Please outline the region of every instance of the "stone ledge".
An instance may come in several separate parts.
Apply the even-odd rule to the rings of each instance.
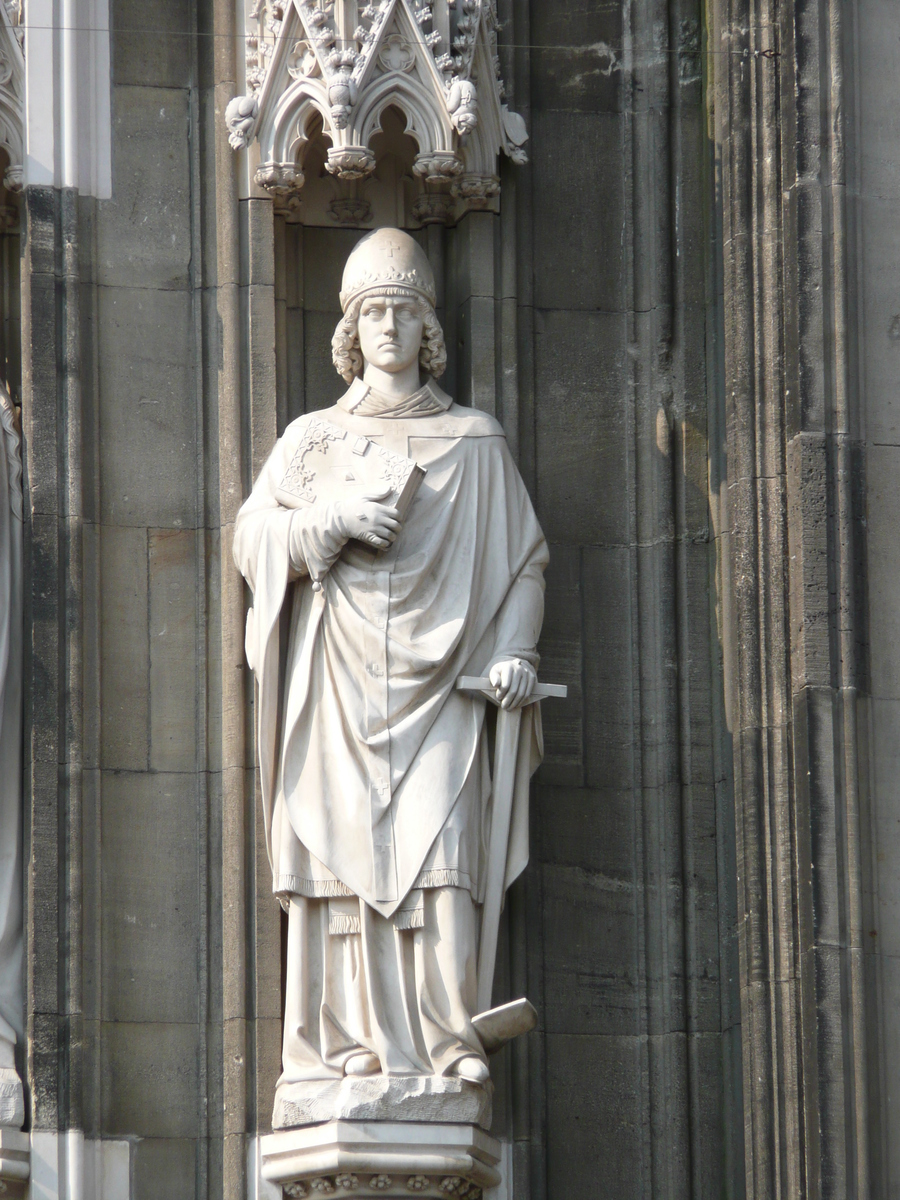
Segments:
[[[262,1178],[283,1188],[285,1198],[353,1196],[353,1200],[411,1200],[414,1196],[424,1200],[480,1200],[482,1190],[499,1184],[500,1143],[473,1124],[393,1122],[334,1121],[320,1125],[277,1132],[260,1139]]]
[[[454,1078],[431,1076],[391,1076],[374,1075],[366,1077],[346,1077],[336,1080],[312,1081],[278,1086],[272,1128],[278,1131],[331,1121],[437,1122],[464,1125],[477,1125],[486,1130],[490,1128],[492,1088]]]

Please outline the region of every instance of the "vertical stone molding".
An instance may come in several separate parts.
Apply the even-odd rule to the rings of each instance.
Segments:
[[[20,108],[25,149],[23,185],[76,189],[81,196],[111,197],[110,0],[67,0],[63,8],[42,0],[26,5],[20,0],[10,0],[4,7],[22,26],[13,30],[21,36],[28,69],[23,71]],[[0,131],[3,124],[3,104],[0,100]]]
[[[26,1006],[31,1131],[83,1128],[83,902],[84,660],[82,456],[82,387],[90,366],[82,357],[79,293],[79,205],[74,193],[29,187],[25,191],[27,229],[23,267],[23,423],[25,494],[25,783],[26,841],[30,848],[26,888]]]
[[[248,26],[231,0],[201,0],[173,17],[163,0],[112,0],[114,121],[108,201],[87,200],[88,175],[55,175],[69,134],[47,117],[43,185],[28,178],[23,276],[26,592],[29,1077],[34,1165],[51,1196],[75,1174],[84,1145],[85,1196],[102,1165],[105,1196],[155,1196],[160,1189],[218,1200],[326,1195],[453,1197],[716,1196],[740,1192],[740,1026],[735,991],[730,731],[721,710],[710,566],[707,441],[711,335],[704,175],[707,129],[700,67],[701,7],[692,0],[561,6],[530,0],[489,3],[256,3]],[[529,995],[541,1024],[490,1060],[496,1086],[492,1128],[448,1115],[422,1133],[412,1120],[360,1154],[365,1130],[344,1119],[271,1132],[282,1035],[283,914],[273,901],[255,766],[253,681],[243,657],[247,592],[231,561],[236,513],[285,426],[339,395],[328,352],[337,320],[338,267],[367,228],[410,228],[435,270],[436,307],[448,344],[447,394],[498,419],[552,544],[541,673],[569,686],[569,699],[545,711],[546,761],[531,798],[532,863],[507,896],[494,1001]],[[72,60],[53,78],[30,75],[30,113],[61,112]],[[62,30],[36,18],[28,31],[28,58],[56,65]],[[79,75],[86,88],[109,79],[99,59]],[[78,1],[75,14],[100,13],[103,0]],[[496,84],[494,33],[509,96]],[[734,273],[728,296],[748,285]]]
[[[772,0],[719,0],[713,7],[709,63],[722,222],[723,443],[728,472],[718,495],[721,513],[722,605],[735,781],[747,1196],[764,1200],[868,1196],[860,826],[859,695],[865,685],[859,554],[861,474],[856,394],[848,381],[851,350],[846,262],[850,247],[845,204],[844,5],[836,0],[802,0],[786,6]]]
[[[0,384],[0,1127],[22,1128],[25,1114],[22,1082],[16,1068],[16,1047],[22,1048],[24,1026],[22,874],[22,661],[23,629],[22,530],[23,508],[20,442],[16,411],[8,391]]]

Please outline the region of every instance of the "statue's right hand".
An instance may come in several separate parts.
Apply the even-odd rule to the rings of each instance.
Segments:
[[[395,506],[382,503],[390,492],[386,491],[378,494],[368,494],[353,500],[338,501],[335,506],[342,533],[348,540],[354,538],[381,551],[393,543],[401,527],[399,512]]]

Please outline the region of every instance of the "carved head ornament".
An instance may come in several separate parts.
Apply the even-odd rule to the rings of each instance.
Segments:
[[[389,228],[376,230],[364,236],[353,249],[345,265],[340,296],[343,315],[332,339],[333,362],[338,372],[348,383],[363,372],[364,362],[359,343],[358,318],[361,305],[366,296],[411,296],[420,306],[424,322],[423,337],[419,360],[422,369],[436,379],[444,372],[447,358],[443,333],[435,313],[436,291],[433,271],[425,253],[411,236],[399,230]]]
[[[362,237],[351,253],[344,268],[340,300],[344,313],[354,301],[368,294],[392,295],[406,293],[421,297],[434,307],[436,302],[435,277],[426,255],[416,241],[406,233],[396,229],[378,229]]]

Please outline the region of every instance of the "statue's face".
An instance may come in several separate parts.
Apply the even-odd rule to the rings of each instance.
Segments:
[[[377,296],[366,297],[361,306],[358,319],[358,332],[361,351],[366,362],[386,372],[395,373],[410,367],[418,358],[422,342],[424,319],[418,303],[412,296]]]

